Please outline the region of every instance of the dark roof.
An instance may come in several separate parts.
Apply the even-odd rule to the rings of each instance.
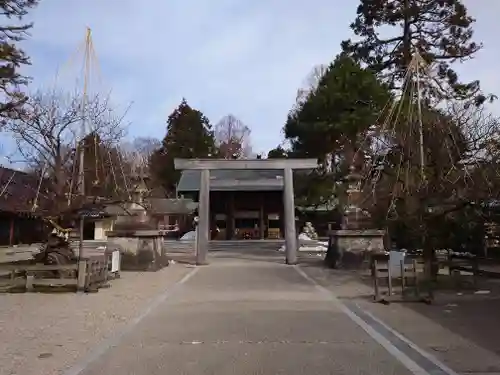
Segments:
[[[15,213],[31,213],[40,183],[39,176],[3,167],[0,167],[0,211]],[[37,208],[36,213],[39,213],[50,206],[50,199],[44,183],[41,184],[37,199]]]
[[[197,208],[199,204],[190,199],[178,199],[156,198],[145,198],[144,205],[153,214],[159,215],[180,214],[192,214]],[[105,204],[102,210],[102,214],[110,216],[121,216],[129,214],[124,204]]]
[[[210,190],[215,191],[279,191],[283,190],[283,170],[210,170],[211,179],[210,184]],[[187,170],[182,171],[177,190],[180,192],[199,191],[200,187],[200,183],[201,171],[197,170]]]
[[[197,203],[190,199],[177,199],[155,198],[147,198],[146,201],[147,205],[150,207],[152,214],[162,214],[166,215],[171,214],[189,214],[193,212],[197,209],[198,205]]]

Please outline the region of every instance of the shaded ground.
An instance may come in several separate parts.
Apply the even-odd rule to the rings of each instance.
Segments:
[[[373,315],[460,373],[489,374],[500,374],[500,341],[498,337],[500,322],[500,286],[497,280],[479,281],[480,289],[491,291],[486,295],[478,295],[471,291],[450,291],[437,293],[434,304],[430,305],[419,303],[393,303],[389,305],[376,304],[372,302],[373,288],[355,272],[323,269],[318,261],[310,262],[302,267],[320,284],[333,291],[349,305],[359,306]]]
[[[428,306],[417,304],[411,306],[412,310],[438,323],[453,332],[460,335],[497,354],[500,355],[500,307],[500,285],[497,279],[488,283],[484,282],[481,289],[491,293],[487,295],[476,295],[470,292],[459,292],[455,293],[451,292],[444,294],[438,295],[436,301],[433,306]]]

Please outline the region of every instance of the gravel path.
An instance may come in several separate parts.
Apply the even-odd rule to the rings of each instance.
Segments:
[[[111,282],[111,289],[102,289],[96,294],[75,294],[71,293],[59,294],[0,294],[0,375],[49,375],[61,374],[79,359],[86,355],[100,342],[112,336],[126,326],[129,321],[142,313],[153,299],[187,274],[191,269],[177,263],[155,273],[132,272],[122,273],[121,278]]]

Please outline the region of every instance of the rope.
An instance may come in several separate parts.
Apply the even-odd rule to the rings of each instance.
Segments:
[[[123,166],[121,152],[118,151],[117,154],[119,161],[121,173],[124,180],[124,184],[130,201],[132,198],[132,197],[130,193],[130,189],[129,189],[123,168]]]
[[[31,211],[34,212],[38,206],[37,204],[43,178],[46,168],[47,163],[44,163],[43,168],[42,168],[39,180],[38,185],[35,196]]]
[[[2,197],[6,191],[6,190],[10,184],[13,179],[13,178],[16,174],[17,171],[14,170],[11,176],[7,182],[4,186],[1,192],[0,193],[0,197]]]
[[[94,143],[94,150],[95,168],[95,178],[94,185],[97,185],[99,182],[100,181],[98,172],[98,149],[97,134],[95,131],[93,135]]]
[[[118,184],[114,167],[113,163],[110,149],[108,147],[107,152],[108,150],[108,155],[110,163],[110,166],[115,186],[114,185],[115,193],[118,193]]]
[[[72,171],[70,181],[69,191],[68,198],[68,206],[70,206],[72,198],[72,191],[74,184],[75,175],[76,171],[78,157],[79,151],[79,144],[77,140],[75,140],[75,153],[74,158]]]

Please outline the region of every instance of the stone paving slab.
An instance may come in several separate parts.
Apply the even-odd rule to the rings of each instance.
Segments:
[[[68,375],[127,374],[215,374],[219,375],[272,374],[335,374],[406,375],[411,373],[403,365],[338,308],[333,301],[317,291],[315,287],[292,267],[279,264],[271,266],[259,262],[260,266],[247,259],[238,262],[218,258],[210,266],[202,268],[167,300],[161,304],[127,334],[94,361],[87,364],[83,372]],[[282,298],[277,298],[278,293],[283,293]]]
[[[409,373],[388,357],[383,348],[373,347],[368,344],[347,345],[343,344],[312,345],[296,344],[259,344],[245,343],[239,344],[229,343],[225,345],[209,345],[197,344],[189,346],[181,345],[127,346],[107,357],[86,374],[158,375],[171,374],[187,375],[198,374],[216,375],[277,374],[298,374],[379,375],[405,375]]]

